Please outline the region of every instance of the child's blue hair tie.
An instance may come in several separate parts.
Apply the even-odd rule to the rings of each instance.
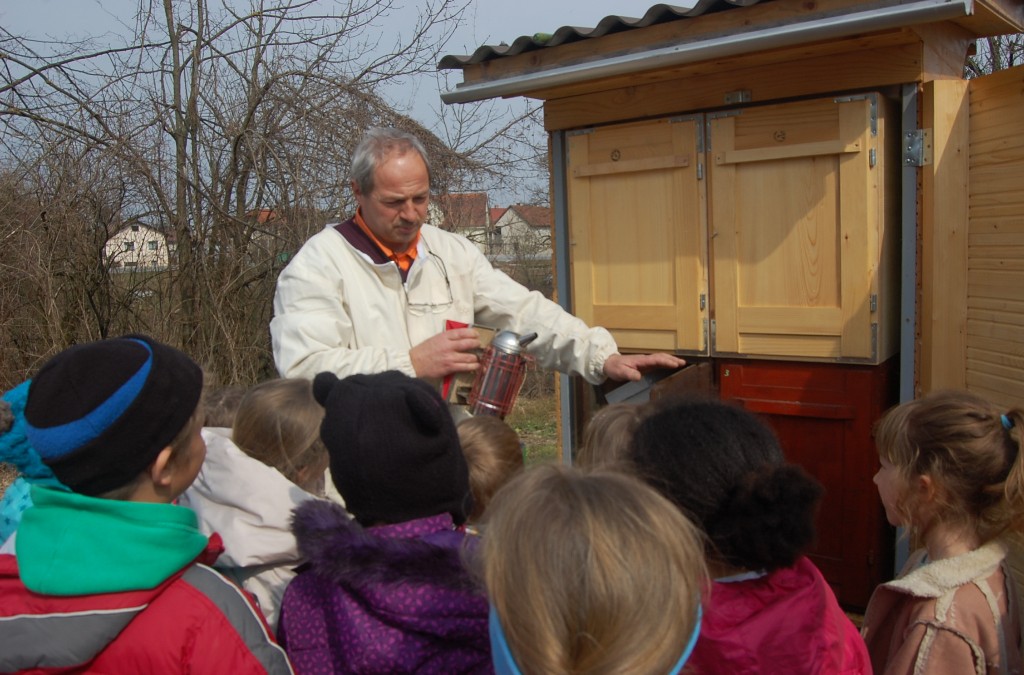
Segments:
[[[1005,414],[1001,414],[1000,417],[1001,423],[1004,429],[1009,430],[1013,428],[1014,424],[1012,420]]]
[[[491,642],[492,660],[496,675],[522,675],[509,647],[495,607],[490,604],[489,611],[489,634]],[[687,644],[684,648],[681,656],[668,675],[678,675],[689,658],[697,642],[700,632],[703,614],[701,605],[697,604],[697,608],[695,625]]]

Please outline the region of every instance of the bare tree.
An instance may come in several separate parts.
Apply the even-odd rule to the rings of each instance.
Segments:
[[[297,0],[237,2],[200,0],[140,0],[135,17],[122,25],[123,43],[41,41],[0,29],[0,160],[7,170],[0,207],[0,239],[32,263],[7,276],[17,261],[4,254],[0,307],[18,305],[25,313],[25,335],[4,344],[2,376],[15,381],[39,358],[77,341],[141,329],[187,349],[221,382],[251,382],[271,374],[267,331],[274,280],[290,254],[329,219],[352,208],[346,182],[350,153],[364,130],[375,123],[404,127],[426,139],[440,185],[461,182],[482,165],[465,152],[456,152],[414,121],[393,111],[379,92],[387,82],[430,70],[465,9],[466,0],[430,0],[404,35],[379,30],[385,18],[404,9],[392,0]],[[176,260],[166,271],[111,275],[102,245],[115,229],[133,221],[164,230],[176,245]],[[24,349],[32,331],[37,335],[29,359],[7,364],[11,354]]]
[[[1024,33],[992,36],[977,41],[973,53],[969,55],[965,67],[965,78],[973,78],[988,74],[1024,63]]]

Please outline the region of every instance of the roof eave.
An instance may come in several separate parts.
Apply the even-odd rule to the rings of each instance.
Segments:
[[[811,19],[787,25],[774,25],[722,36],[718,36],[612,56],[586,62],[563,65],[528,73],[457,85],[455,89],[440,94],[443,103],[466,103],[494,98],[526,95],[533,91],[707,60],[741,55],[753,52],[794,46],[808,42],[834,39],[920,24],[964,18],[973,12],[973,0],[917,0],[905,4],[857,9],[844,14]]]

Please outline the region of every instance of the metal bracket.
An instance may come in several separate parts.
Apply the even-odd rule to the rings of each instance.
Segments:
[[[878,103],[876,94],[866,94],[862,95],[857,95],[833,98],[835,103],[842,103],[863,100],[868,100],[870,107],[870,123],[872,136],[877,136],[878,126],[877,120],[878,116]]]
[[[726,105],[731,105],[743,103],[749,103],[752,99],[752,95],[750,90],[742,89],[744,90],[737,90],[726,93],[723,98],[723,103]]]
[[[920,167],[932,164],[933,158],[932,133],[930,129],[919,129],[906,132],[904,136],[903,151],[903,165],[908,166]]]

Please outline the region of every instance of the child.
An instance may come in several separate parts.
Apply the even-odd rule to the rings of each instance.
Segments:
[[[458,423],[457,430],[461,447],[466,459],[469,471],[469,483],[473,501],[473,507],[467,522],[475,526],[479,521],[494,494],[503,485],[524,466],[522,446],[518,434],[500,418],[488,415],[466,418]]]
[[[598,410],[591,418],[585,427],[581,447],[576,458],[576,464],[583,468],[596,468],[600,466],[613,466],[622,460],[626,455],[634,433],[648,406],[620,402],[606,405]]]
[[[876,673],[1021,673],[1022,668],[1017,593],[1006,569],[1004,543],[996,537],[1010,530],[1019,531],[1024,513],[1024,469],[1021,456],[1021,434],[1024,412],[1017,408],[1004,412],[978,396],[965,391],[936,392],[893,408],[877,425],[875,436],[881,467],[874,478],[890,524],[904,527],[925,546],[912,554],[897,580],[878,586],[869,601],[862,630]]]
[[[275,379],[253,386],[239,401],[232,430],[206,427],[202,433],[207,446],[206,460],[196,480],[178,503],[193,509],[199,517],[202,532],[221,534],[226,549],[215,567],[238,582],[255,597],[269,624],[276,630],[280,602],[286,586],[295,575],[294,568],[302,563],[290,525],[292,509],[315,498],[314,493],[320,490],[328,458],[319,436],[319,427],[324,415],[323,407],[313,398],[311,382],[303,379]]]
[[[33,506],[24,512],[21,523],[0,553],[0,672],[40,671],[126,673],[291,673],[284,651],[275,645],[257,609],[236,586],[208,567],[221,549],[218,537],[207,538],[198,529],[194,512],[172,504],[197,475],[206,450],[200,434],[202,370],[183,353],[142,335],[76,345],[51,358],[33,379],[24,412],[29,443],[68,491],[32,486]]]
[[[500,675],[526,673],[677,673],[683,668],[700,631],[700,599],[707,581],[700,535],[690,522],[657,492],[626,473],[599,470],[591,473],[556,464],[543,464],[524,471],[499,491],[487,515],[487,528],[481,546],[483,574],[491,603],[490,626],[495,671]]]
[[[331,372],[320,373],[313,382],[314,395],[327,410],[320,434],[330,454],[331,475],[354,520],[334,502],[308,502],[294,511],[293,527],[301,554],[310,562],[285,590],[278,636],[299,671],[353,673],[456,673],[491,672],[486,600],[463,566],[460,553],[467,536],[461,529],[470,502],[468,472],[451,415],[439,393],[425,381],[390,371],[373,375],[354,375],[340,380]]]
[[[706,533],[708,564],[714,580],[705,609],[704,625],[691,662],[696,673],[826,674],[871,672],[864,644],[817,568],[801,553],[814,541],[814,514],[823,488],[800,468],[786,463],[775,435],[758,417],[736,406],[711,400],[675,400],[662,406],[639,424],[629,455],[637,473],[670,499]]]
[[[0,499],[0,545],[13,534],[21,520],[22,513],[32,504],[30,490],[32,483],[58,489],[65,489],[29,444],[25,430],[24,410],[31,381],[26,381],[0,396],[0,461],[14,467],[18,472],[18,476],[7,488]]]

